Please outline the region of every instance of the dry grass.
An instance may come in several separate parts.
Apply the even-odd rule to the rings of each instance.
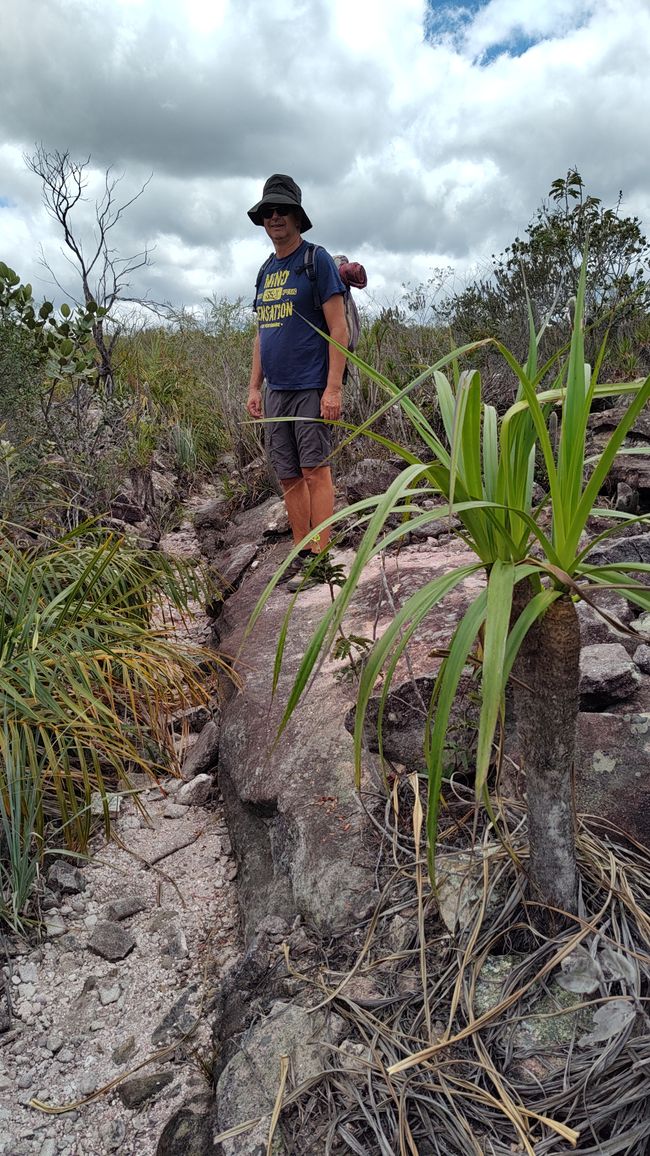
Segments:
[[[478,869],[467,886],[470,900],[464,920],[452,934],[439,919],[437,902],[428,889],[421,837],[422,817],[415,777],[397,781],[380,827],[383,847],[381,875],[388,875],[379,906],[365,928],[363,947],[354,956],[339,943],[332,947],[329,963],[315,981],[321,1000],[345,1020],[347,1043],[318,1080],[286,1096],[279,1126],[287,1152],[357,1153],[361,1156],[502,1156],[518,1152],[533,1156],[551,1156],[573,1150],[600,1156],[643,1156],[650,1144],[650,1026],[646,1008],[650,991],[650,862],[646,851],[607,826],[579,832],[579,853],[582,882],[580,910],[564,933],[548,940],[534,928],[521,889],[528,851],[522,810],[514,804],[500,805],[502,830],[509,833],[506,848],[462,788],[449,798],[441,829],[439,870],[444,874],[444,851],[473,855]],[[614,974],[604,966],[593,993],[573,994],[557,987],[557,976],[586,953],[595,961],[615,960]],[[606,1040],[589,1042],[597,1010],[615,1001],[629,1011],[628,1022]]]

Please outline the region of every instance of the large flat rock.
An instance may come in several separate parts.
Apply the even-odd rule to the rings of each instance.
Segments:
[[[578,811],[607,819],[628,834],[650,848],[650,713],[610,714],[580,713],[578,719],[576,761],[576,802]]]
[[[321,585],[301,593],[295,603],[287,637],[283,668],[274,701],[271,692],[276,647],[291,597],[284,587],[277,587],[250,635],[244,639],[244,625],[270,575],[287,552],[286,545],[275,545],[227,602],[220,622],[222,652],[236,655],[245,686],[224,704],[219,757],[219,779],[239,869],[238,881],[246,935],[250,936],[261,919],[269,913],[290,919],[297,913],[317,927],[336,931],[356,920],[376,898],[374,870],[377,854],[373,827],[365,806],[378,792],[372,755],[366,756],[361,797],[355,788],[352,738],[345,728],[345,718],[356,697],[356,684],[345,661],[325,660],[318,670],[309,689],[278,740],[277,731],[297,669],[313,633],[331,602],[329,588]],[[345,632],[370,639],[381,634],[402,602],[426,581],[471,557],[463,546],[451,542],[449,549],[410,547],[397,558],[386,558],[384,573],[377,561],[367,568],[344,624]],[[454,598],[425,621],[410,647],[411,670],[418,674],[433,669],[432,648],[447,642],[460,612],[480,588],[481,578],[467,582]],[[410,672],[402,666],[394,675],[398,683]],[[349,567],[352,553],[334,558]]]

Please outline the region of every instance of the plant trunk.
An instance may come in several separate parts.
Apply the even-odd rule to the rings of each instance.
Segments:
[[[579,696],[580,633],[575,604],[566,594],[558,599],[528,633],[514,668],[513,694],[518,746],[526,780],[530,856],[529,877],[532,899],[544,905],[573,913],[577,911],[578,881],[575,845],[576,824],[573,776]],[[557,926],[561,919],[542,907],[537,924],[548,929]],[[522,584],[516,588],[520,611],[531,592]]]

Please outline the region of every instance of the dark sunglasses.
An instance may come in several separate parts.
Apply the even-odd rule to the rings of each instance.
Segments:
[[[291,207],[286,205],[263,205],[260,210],[261,215],[264,220],[272,218],[274,211],[279,216],[286,217],[291,211]]]

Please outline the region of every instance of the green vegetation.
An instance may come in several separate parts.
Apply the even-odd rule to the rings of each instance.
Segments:
[[[578,281],[573,335],[568,355],[538,366],[540,334],[536,334],[530,307],[530,349],[524,366],[498,341],[494,345],[519,384],[516,400],[500,422],[495,408],[482,399],[480,372],[458,372],[457,360],[474,348],[458,349],[401,389],[367,366],[359,366],[389,394],[384,408],[398,402],[422,448],[417,454],[394,442],[389,447],[406,465],[386,493],[333,515],[331,525],[352,515],[368,525],[347,579],[313,635],[299,668],[281,725],[288,721],[320,656],[336,642],[348,606],[367,563],[410,530],[438,518],[457,515],[462,525],[459,535],[478,558],[430,582],[408,598],[367,659],[360,680],[355,727],[356,765],[360,776],[364,718],[372,692],[381,674],[383,708],[397,664],[417,628],[451,590],[480,568],[486,572],[487,587],[470,605],[455,632],[432,694],[425,754],[429,783],[427,825],[430,872],[433,877],[446,731],[458,684],[468,661],[481,666],[481,706],[476,764],[476,795],[490,807],[487,778],[506,688],[512,673],[516,722],[526,771],[531,894],[547,908],[576,912],[578,889],[575,849],[575,819],[571,777],[577,717],[580,643],[575,598],[588,600],[600,588],[614,589],[641,608],[650,609],[650,594],[641,579],[650,567],[641,563],[598,566],[589,563],[590,549],[631,517],[609,509],[613,527],[585,546],[582,535],[616,453],[650,396],[650,378],[627,384],[599,383],[600,357],[594,373],[584,361],[583,320],[586,263]],[[630,396],[630,405],[585,479],[585,439],[592,402],[613,394]],[[445,432],[441,440],[412,397],[427,375],[432,377]],[[535,454],[543,458],[550,491],[540,505],[533,504]],[[548,429],[552,407],[561,409],[560,437],[556,447]],[[423,503],[441,493],[448,504],[432,512]],[[442,371],[448,363],[455,369],[453,385]],[[255,622],[274,581],[263,595],[251,622]],[[386,524],[398,513],[401,525],[387,531]],[[373,436],[373,419],[357,432]],[[282,655],[284,631],[276,665],[276,682]],[[551,388],[539,388],[551,374]]]
[[[253,316],[242,300],[209,299],[201,316],[161,309],[151,324],[117,311],[123,274],[138,265],[116,259],[105,238],[120,212],[110,180],[98,261],[108,278],[93,296],[91,272],[71,249],[81,277],[80,307],[37,300],[18,274],[0,262],[0,678],[3,718],[0,734],[0,860],[4,917],[18,923],[50,846],[83,852],[91,830],[89,796],[125,782],[133,768],[168,764],[166,714],[183,696],[202,696],[193,655],[180,654],[154,624],[158,604],[186,605],[193,586],[187,575],[129,543],[122,512],[133,497],[132,523],[143,514],[151,541],[175,523],[184,499],[206,480],[218,481],[233,507],[252,505],[272,489],[259,426],[245,418],[243,404],[254,330]],[[439,683],[427,755],[430,775],[429,834],[433,856],[442,736],[454,685],[471,650],[486,672],[479,752],[479,791],[483,793],[504,682],[560,611],[571,618],[574,598],[603,583],[627,585],[626,595],[646,607],[645,594],[631,573],[594,571],[579,536],[625,431],[647,396],[647,384],[624,384],[650,370],[648,248],[638,221],[588,195],[578,172],[557,181],[527,232],[494,261],[493,274],[450,296],[448,271],[439,272],[425,286],[405,287],[401,302],[366,318],[346,402],[346,422],[369,437],[376,455],[400,457],[407,468],[385,495],[354,508],[366,531],[350,580],[340,591],[307,656],[291,703],[295,703],[319,648],[333,638],[361,685],[362,707],[382,666],[390,673],[409,630],[463,575],[455,573],[421,592],[371,654],[364,640],[341,632],[342,615],[365,561],[431,515],[420,504],[433,492],[445,495],[490,581],[459,629]],[[588,412],[627,392],[630,412],[584,482],[584,437]],[[62,155],[40,153],[32,160],[64,194],[66,222],[83,192],[83,169]],[[364,439],[343,438],[334,464],[341,473],[365,452]],[[532,503],[533,468],[550,492],[539,509]],[[587,233],[591,239],[586,273],[579,284],[579,259]],[[385,533],[384,522],[397,509],[406,526]],[[443,376],[459,356],[468,359],[465,373]],[[548,428],[562,414],[558,450]],[[575,656],[565,656],[559,676],[568,679]],[[566,681],[567,727],[571,727],[572,689]],[[525,325],[527,290],[535,328]],[[573,330],[565,311],[575,297]]]
[[[0,807],[0,916],[18,925],[34,880],[49,846],[85,853],[92,827],[91,798],[99,793],[108,829],[107,791],[128,789],[133,771],[156,773],[175,767],[175,755],[167,722],[171,711],[208,700],[213,681],[199,666],[209,660],[215,675],[219,660],[170,639],[166,622],[170,608],[183,609],[199,592],[194,576],[152,552],[144,555],[86,526],[50,545],[20,546],[10,540],[11,527],[5,525],[0,553]]]

